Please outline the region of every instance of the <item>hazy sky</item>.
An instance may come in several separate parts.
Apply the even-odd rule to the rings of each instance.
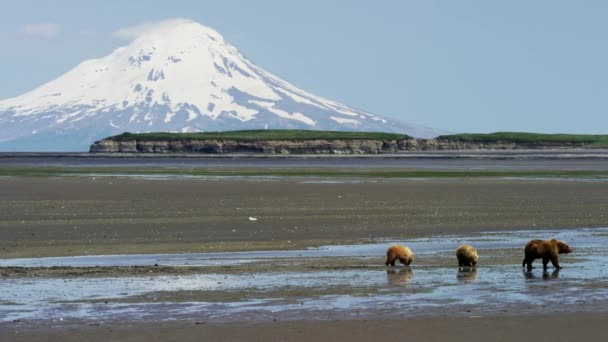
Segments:
[[[608,1],[480,1],[326,0],[276,0],[110,1],[106,0],[48,1],[2,1],[0,16],[0,99],[16,96],[61,75],[85,59],[101,57],[128,42],[111,34],[118,29],[173,17],[188,17],[217,30],[253,62],[305,90],[365,110],[409,122],[457,132],[510,130],[527,131],[608,133]]]

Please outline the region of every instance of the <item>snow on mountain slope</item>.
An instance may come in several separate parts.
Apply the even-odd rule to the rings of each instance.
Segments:
[[[37,150],[74,151],[87,150],[90,143],[104,137],[125,132],[177,131],[182,132],[231,130],[236,129],[297,129],[400,132],[422,137],[436,136],[438,132],[430,129],[401,124],[373,114],[353,109],[345,105],[307,93],[256,66],[246,59],[216,31],[186,19],[173,19],[158,23],[125,47],[119,48],[106,57],[85,61],[62,76],[23,95],[0,102],[0,150]]]

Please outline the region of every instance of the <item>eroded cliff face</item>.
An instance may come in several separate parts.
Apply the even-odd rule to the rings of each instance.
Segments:
[[[593,147],[582,143],[529,142],[529,143],[504,141],[488,142],[469,142],[444,139],[409,139],[404,150],[411,151],[435,151],[478,150],[504,150],[527,149],[561,149],[584,148],[591,148]]]
[[[103,153],[199,153],[218,154],[241,153],[286,154],[369,154],[392,153],[405,150],[406,140],[392,140],[388,141],[376,140],[319,140],[291,141],[287,140],[267,141],[199,140],[159,141],[139,141],[135,140],[125,141],[116,141],[104,139],[91,145],[90,152]]]
[[[490,142],[483,143],[457,141],[441,139],[413,139],[391,140],[316,140],[294,141],[290,140],[252,141],[217,140],[187,140],[165,141],[140,141],[136,140],[118,141],[106,139],[95,142],[90,148],[90,152],[97,153],[190,153],[223,154],[253,153],[268,154],[384,154],[397,153],[401,151],[438,151],[461,150],[496,150],[519,149],[548,149],[571,148],[589,148],[583,144],[551,143],[540,142],[536,143]]]

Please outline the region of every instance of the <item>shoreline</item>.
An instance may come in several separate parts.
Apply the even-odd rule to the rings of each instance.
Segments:
[[[0,151],[0,160],[11,158],[38,158],[42,157],[57,158],[68,158],[72,157],[85,158],[160,158],[198,158],[221,159],[239,158],[248,159],[348,159],[379,159],[402,158],[475,158],[501,156],[499,157],[520,156],[554,155],[566,159],[575,158],[580,155],[591,155],[599,157],[608,157],[608,148],[548,148],[546,149],[475,149],[453,150],[417,151],[400,151],[396,153],[372,154],[280,154],[258,153],[228,153],[222,154],[200,153],[153,153],[97,152],[93,153],[85,151],[79,152],[4,152]]]
[[[456,237],[467,234],[478,234],[483,235],[496,233],[526,231],[543,231],[549,229],[556,231],[563,231],[583,229],[598,229],[607,228],[608,224],[599,224],[574,227],[570,226],[532,227],[503,227],[490,230],[477,227],[459,230],[458,232],[440,231],[430,228],[425,228],[410,230],[408,236],[386,236],[367,239],[302,240],[298,241],[285,240],[263,241],[241,241],[229,242],[221,241],[205,243],[181,243],[173,246],[160,244],[146,248],[130,245],[123,246],[119,245],[107,246],[98,246],[87,249],[87,253],[77,254],[78,248],[67,254],[57,254],[46,248],[34,248],[35,252],[28,250],[0,255],[0,275],[3,270],[12,269],[15,273],[19,273],[19,268],[30,269],[49,270],[49,267],[39,267],[1,266],[2,261],[17,259],[61,258],[78,257],[90,257],[148,255],[154,256],[177,255],[243,253],[268,252],[288,252],[322,248],[327,246],[362,245],[385,243],[407,239],[416,239],[441,236],[448,237]],[[60,270],[64,267],[53,267],[52,269]],[[137,268],[141,265],[125,266]],[[165,269],[169,273],[176,273],[171,270]],[[191,268],[196,271],[198,265]]]

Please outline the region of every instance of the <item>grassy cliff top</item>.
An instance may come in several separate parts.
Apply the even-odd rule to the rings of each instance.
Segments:
[[[443,135],[438,137],[438,139],[469,142],[499,142],[538,143],[581,143],[599,146],[608,146],[608,135],[586,135],[564,134],[548,134],[532,133],[510,132],[495,132],[497,133],[479,134],[466,134]]]
[[[300,130],[243,130],[239,131],[213,132],[183,133],[169,133],[165,132],[145,133],[125,133],[107,138],[105,139],[116,141],[136,140],[141,141],[165,141],[188,140],[234,140],[238,141],[299,140],[385,140],[406,139],[411,138],[407,135],[391,133],[373,132],[350,132],[328,131]]]

